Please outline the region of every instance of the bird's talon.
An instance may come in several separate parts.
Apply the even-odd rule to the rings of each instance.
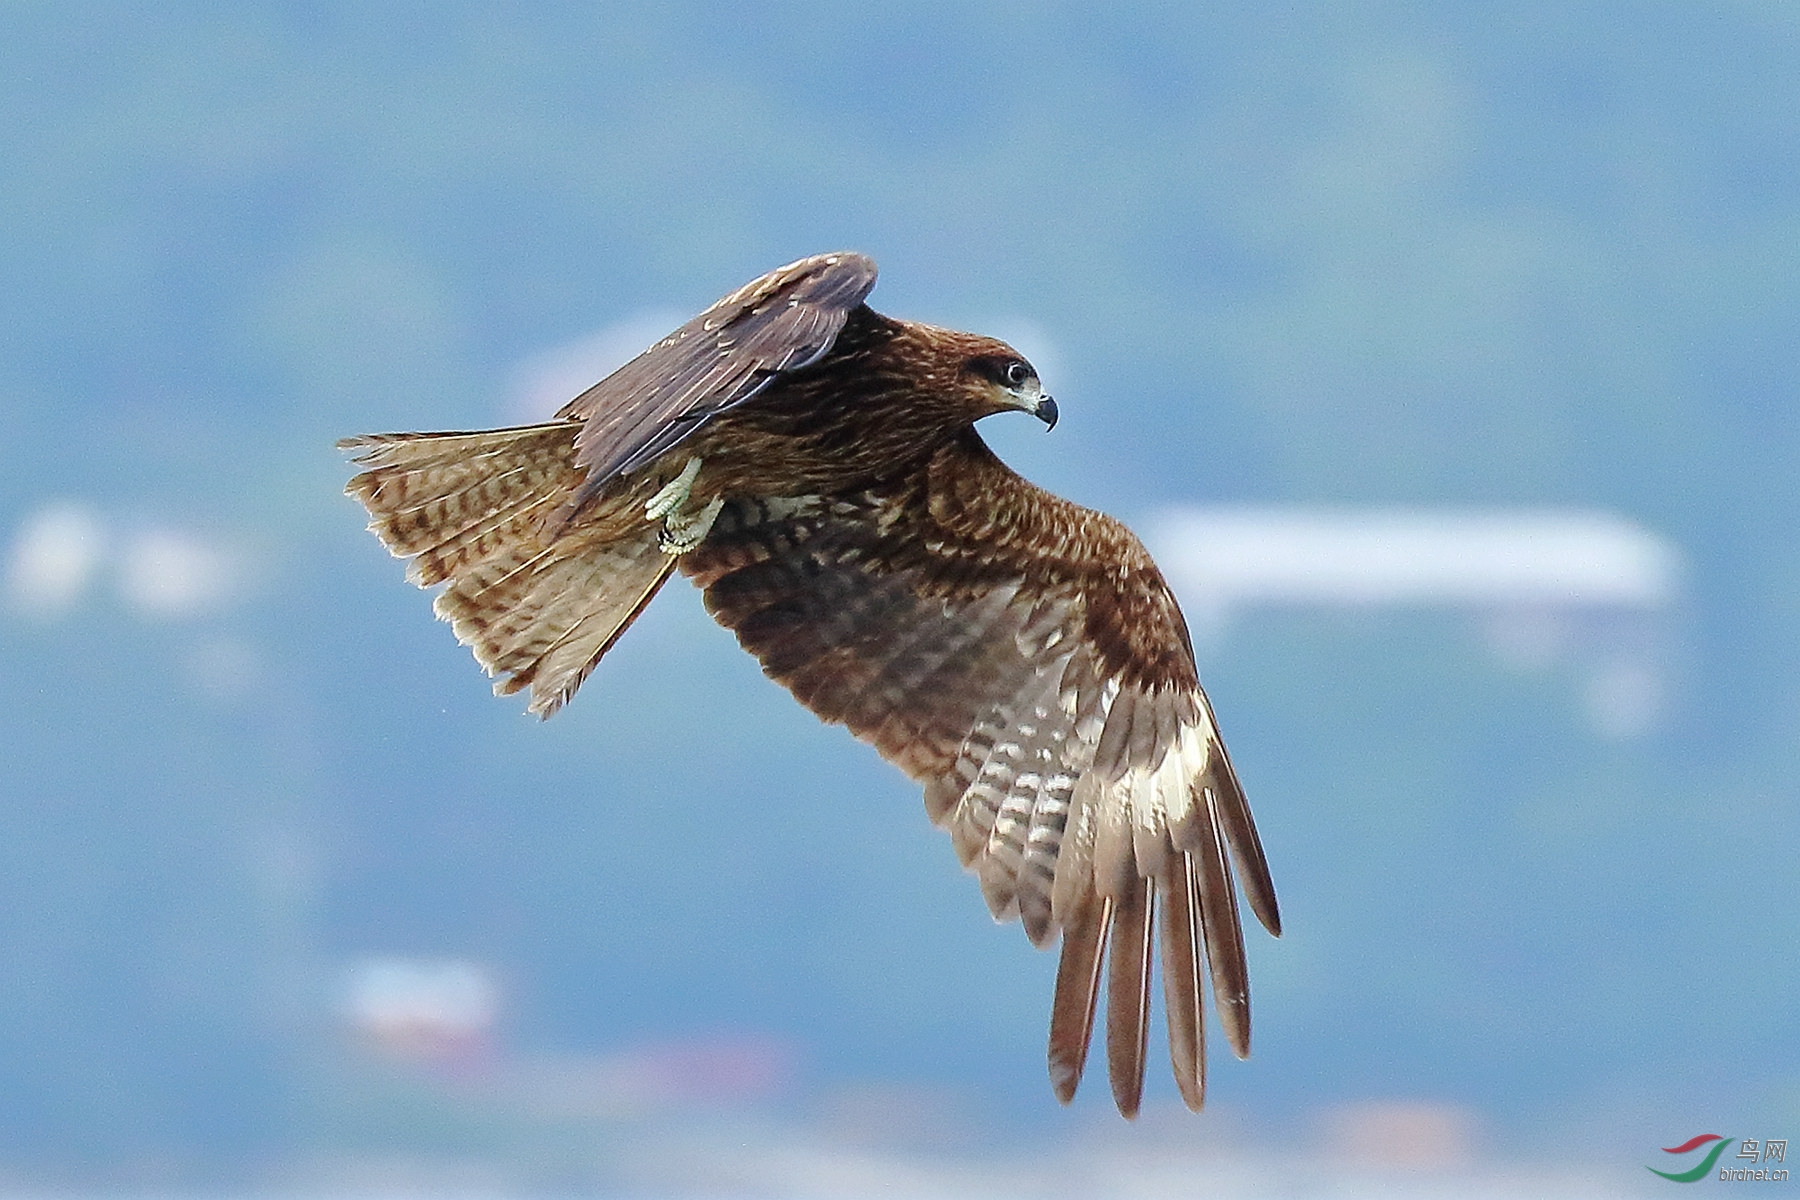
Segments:
[[[678,510],[686,503],[702,463],[701,457],[692,456],[687,461],[679,475],[654,494],[645,506],[645,516],[652,520],[664,517]]]
[[[723,507],[724,501],[722,497],[715,497],[698,512],[688,517],[669,516],[658,538],[659,549],[664,553],[674,556],[686,553],[699,545],[707,536]]]

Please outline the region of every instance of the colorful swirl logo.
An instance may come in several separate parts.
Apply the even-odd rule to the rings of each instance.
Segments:
[[[1647,1167],[1652,1173],[1674,1182],[1685,1183],[1695,1182],[1708,1175],[1724,1150],[1735,1139],[1728,1139],[1716,1134],[1700,1134],[1675,1147],[1662,1148],[1666,1154],[1686,1154],[1707,1143],[1714,1143],[1701,1162],[1690,1170],[1678,1172],[1665,1172],[1652,1167]]]

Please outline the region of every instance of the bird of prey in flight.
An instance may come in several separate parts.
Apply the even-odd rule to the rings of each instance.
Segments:
[[[1003,341],[880,315],[863,303],[877,276],[871,259],[848,252],[805,257],[736,290],[567,404],[549,423],[488,431],[368,435],[340,442],[365,469],[347,485],[416,585],[447,584],[433,605],[507,694],[530,688],[530,711],[546,717],[560,707],[677,569],[703,589],[706,608],[774,678],[823,721],[843,724],[922,785],[929,818],[947,830],[996,919],[1019,918],[1034,945],[1062,941],[1050,1019],[1049,1068],[1055,1094],[1070,1101],[1083,1071],[1103,981],[1107,1069],[1120,1112],[1136,1115],[1144,1078],[1154,932],[1158,932],[1173,1075],[1190,1109],[1204,1103],[1203,979],[1209,976],[1218,1020],[1234,1053],[1249,1053],[1248,979],[1233,876],[1261,924],[1278,935],[1279,916],[1262,846],[1197,672],[1184,620],[1165,581],[1138,539],[1117,521],[1040,490],[1003,465],[973,428],[981,417],[1022,410],[1053,426],[1058,412],[1030,363]]]

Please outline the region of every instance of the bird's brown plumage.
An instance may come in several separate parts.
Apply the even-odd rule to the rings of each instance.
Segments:
[[[775,678],[823,720],[843,724],[923,785],[929,817],[947,830],[997,919],[1020,918],[1035,945],[1063,937],[1048,1050],[1053,1087],[1065,1102],[1075,1094],[1103,989],[1108,1071],[1120,1111],[1135,1114],[1143,1080],[1153,942],[1160,940],[1172,1066],[1184,1101],[1197,1110],[1204,1099],[1202,963],[1232,1050],[1249,1052],[1248,988],[1236,887],[1268,930],[1280,932],[1273,888],[1247,805],[1197,677],[1180,609],[1146,551],[1122,524],[1039,490],[1001,464],[972,429],[975,419],[1016,406],[1055,416],[1029,368],[1004,342],[884,317],[862,305],[876,269],[859,254],[805,258],[747,285],[580,396],[548,424],[478,433],[381,435],[347,440],[366,469],[348,488],[371,511],[372,527],[421,585],[448,582],[435,607],[507,692],[531,688],[533,712],[555,712],[677,567],[703,589],[707,608]],[[644,510],[671,482],[704,518],[697,543],[668,543],[662,518]]]

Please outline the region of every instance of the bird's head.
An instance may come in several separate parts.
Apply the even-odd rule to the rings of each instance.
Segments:
[[[984,339],[988,344],[964,359],[961,373],[966,387],[974,393],[983,415],[1015,410],[1029,412],[1053,429],[1059,416],[1055,400],[1044,391],[1037,372],[1025,358],[1005,343]]]

